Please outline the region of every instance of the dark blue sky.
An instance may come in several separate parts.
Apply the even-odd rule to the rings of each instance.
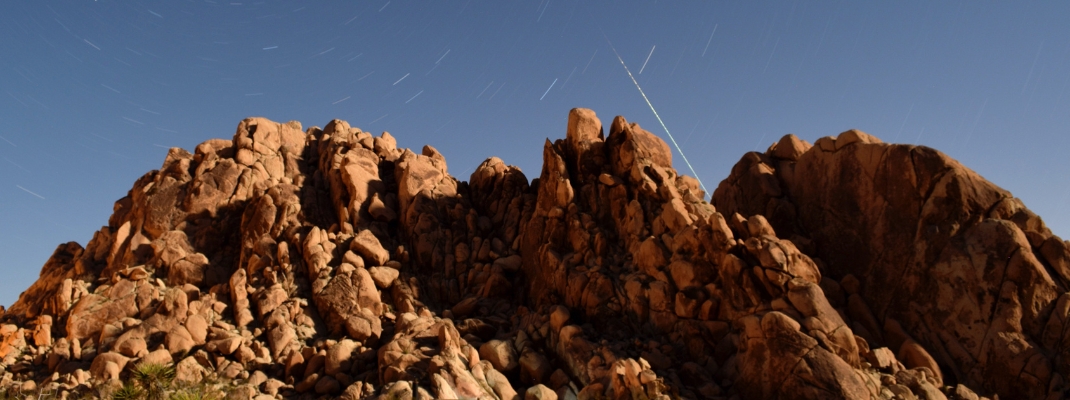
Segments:
[[[84,245],[140,174],[160,166],[169,146],[191,148],[208,138],[231,138],[239,120],[259,114],[278,121],[299,120],[306,128],[339,118],[370,132],[390,131],[404,147],[436,146],[448,159],[453,175],[465,179],[484,158],[494,155],[522,168],[530,179],[538,175],[543,139],[563,137],[569,108],[592,107],[606,123],[619,114],[668,139],[607,43],[612,42],[711,192],[744,152],[764,148],[787,132],[811,141],[857,127],[890,142],[925,144],[943,151],[1024,200],[1061,236],[1070,236],[1070,92],[1070,2],[775,2],[552,0],[484,0],[303,2],[293,1],[9,1],[3,3],[0,18],[0,267],[0,304],[10,305],[33,280],[57,244],[74,240]],[[678,155],[677,169],[687,172]]]

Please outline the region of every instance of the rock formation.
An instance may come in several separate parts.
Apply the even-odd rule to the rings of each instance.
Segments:
[[[945,155],[927,147],[885,144],[862,132],[851,130],[834,137],[821,138],[812,146],[789,134],[763,153],[747,153],[713,194],[713,202],[722,213],[765,216],[775,231],[793,241],[818,261],[827,279],[820,283],[831,303],[851,321],[851,329],[872,347],[886,347],[908,367],[927,366],[944,382],[957,382],[982,392],[998,393],[1003,398],[1062,398],[1068,386],[1065,377],[1070,376],[1070,292],[1070,244],[1049,232],[1040,218],[1012,196]]]
[[[179,381],[222,380],[241,398],[484,398],[488,399],[851,398],[1062,398],[1070,368],[1070,248],[1015,198],[942,154],[924,147],[889,145],[856,130],[819,140],[814,147],[789,134],[764,153],[747,153],[707,203],[696,179],[675,172],[669,147],[656,136],[617,116],[606,132],[593,110],[575,109],[569,114],[566,138],[544,144],[541,176],[531,181],[519,170],[492,156],[464,182],[449,175],[445,158],[430,145],[417,152],[399,148],[388,132],[376,137],[335,119],[322,129],[252,118],[241,121],[232,140],[209,140],[190,152],[172,148],[160,170],[145,174],[115,206],[113,215],[84,248],[73,241],[58,247],[35,282],[0,318],[0,388],[50,388],[67,395],[101,393],[144,363],[173,364]]]

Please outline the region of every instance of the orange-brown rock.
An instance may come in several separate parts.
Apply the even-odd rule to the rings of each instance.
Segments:
[[[431,145],[417,151],[401,148],[389,133],[373,135],[336,119],[321,129],[251,117],[241,122],[231,140],[209,140],[191,152],[172,148],[160,169],[143,175],[115,205],[111,218],[84,247],[72,242],[59,246],[35,282],[8,310],[0,309],[0,387],[42,387],[72,396],[129,376],[132,367],[146,363],[173,363],[178,381],[236,381],[235,394],[248,398],[415,398],[579,399],[950,398],[1058,398],[1065,395],[1070,374],[1070,244],[1053,235],[1021,202],[942,154],[923,147],[890,145],[856,130],[809,144],[789,134],[762,153],[746,153],[708,203],[696,179],[676,173],[670,147],[656,135],[617,116],[606,129],[592,110],[576,109],[569,112],[564,138],[543,143],[543,167],[534,180],[495,156],[478,165],[466,182],[451,176],[445,157]]]
[[[1046,326],[1060,325],[1065,313],[1057,310],[1057,300],[1070,286],[1064,267],[1070,260],[1065,243],[1046,228],[1041,220],[1008,193],[936,150],[919,146],[887,144],[863,132],[851,130],[834,137],[820,138],[813,147],[789,134],[764,153],[747,153],[714,193],[713,202],[722,212],[765,216],[778,233],[807,246],[809,256],[821,259],[822,272],[835,279],[850,277],[851,284],[848,314],[865,331],[871,346],[889,345],[908,367],[926,367],[937,383],[959,382],[984,393],[998,393],[1001,398],[1041,398],[1063,392],[1070,369],[1068,348],[1049,338],[1061,335]],[[879,330],[890,320],[899,329],[890,335]]]

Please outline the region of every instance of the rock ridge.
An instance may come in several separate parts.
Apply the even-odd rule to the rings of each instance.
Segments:
[[[669,147],[660,138],[618,115],[606,131],[593,110],[572,109],[564,138],[543,143],[543,167],[535,180],[495,156],[483,161],[465,182],[450,175],[444,156],[429,144],[417,152],[399,147],[389,132],[374,136],[337,119],[320,128],[253,118],[242,120],[231,140],[209,139],[191,152],[171,148],[160,169],[141,176],[85,248],[71,241],[58,247],[35,281],[0,318],[0,388],[49,388],[67,396],[107,393],[142,363],[172,363],[179,381],[219,380],[235,398],[486,398],[490,399],[849,398],[1062,398],[1070,368],[1070,244],[1054,235],[1020,201],[943,154],[923,146],[889,145],[855,129],[810,144],[788,134],[763,153],[746,153],[707,203],[696,179],[676,173]]]

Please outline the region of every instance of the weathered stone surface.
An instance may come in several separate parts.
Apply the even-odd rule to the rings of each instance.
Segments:
[[[205,344],[205,349],[210,352],[216,352],[222,355],[232,355],[241,345],[243,339],[239,336],[235,336],[213,340]]]
[[[799,138],[793,134],[789,134],[782,137],[771,149],[772,157],[792,161],[796,161],[803,154],[813,146],[811,144]]]
[[[131,358],[143,356],[147,351],[147,345],[144,332],[140,326],[127,331],[117,338],[113,344],[113,350],[123,355]]]
[[[185,325],[186,330],[189,334],[195,345],[200,345],[205,343],[208,331],[208,326],[206,320],[200,315],[193,315],[188,318]]]
[[[160,349],[153,351],[149,352],[141,359],[140,363],[146,364],[169,365],[173,363],[173,358],[171,354],[168,350],[164,349]]]
[[[361,330],[363,336],[354,338],[363,340],[372,335],[377,336],[381,330],[378,326],[378,317],[382,312],[382,305],[380,295],[373,280],[366,269],[354,269],[349,272],[340,274],[331,279],[322,290],[313,293],[313,298],[320,313],[324,318],[328,328],[333,332],[338,333],[349,331],[352,335],[354,320],[359,320],[361,325],[367,324],[369,330]]]
[[[83,267],[79,268],[79,260],[87,259],[98,260],[107,256],[106,250],[102,248],[108,245],[99,244],[110,238],[111,231],[107,228],[94,234],[95,243],[93,250],[88,254],[82,246],[74,242],[69,242],[58,246],[42,268],[38,279],[25,291],[19,295],[19,299],[1,314],[6,318],[18,316],[27,320],[32,319],[42,314],[55,315],[67,311],[69,300],[57,303],[56,299],[65,300],[70,297],[61,290],[66,279],[75,279],[76,275],[90,272],[85,270],[85,262],[80,263]]]
[[[551,372],[551,365],[544,355],[534,352],[526,352],[520,356],[519,364],[521,371],[521,380],[527,383],[542,383],[548,378]]]
[[[175,380],[181,382],[195,383],[199,382],[206,377],[209,373],[204,366],[200,365],[193,355],[185,358],[176,364],[175,369],[176,369]]]
[[[368,268],[368,272],[375,283],[380,289],[388,289],[399,276],[399,271],[393,268],[387,267],[372,267]]]
[[[869,353],[866,354],[866,359],[873,367],[884,370],[891,368],[896,361],[895,355],[891,351],[891,350],[885,347],[874,349]]]
[[[493,365],[496,370],[503,372],[508,372],[514,370],[518,365],[516,352],[511,343],[498,340],[492,340],[483,344],[479,349],[479,354],[481,359],[489,361]]]
[[[806,238],[823,263],[822,272],[836,279],[852,276],[850,314],[874,343],[896,349],[906,340],[889,336],[874,327],[892,318],[901,322],[903,331],[916,344],[908,345],[913,364],[935,366],[934,374],[950,373],[970,387],[998,393],[1003,398],[1039,398],[1047,395],[1053,377],[1050,367],[1066,357],[1064,347],[1052,347],[1041,339],[1043,327],[1053,319],[1046,311],[1070,284],[1061,269],[1070,257],[1040,219],[1007,193],[942,153],[925,147],[886,144],[867,134],[852,130],[835,137],[822,138],[811,148],[794,144],[797,139],[786,137],[765,154],[747,153],[714,194],[713,202],[721,212],[747,215],[764,214],[778,234]],[[1026,364],[1035,366],[1026,380],[1006,371],[1021,371]],[[794,148],[788,155],[780,148],[784,144]]]
[[[550,389],[546,385],[539,384],[526,389],[524,400],[557,400],[558,397],[557,393]]]
[[[135,316],[137,312],[136,299],[136,294],[132,285],[124,285],[120,282],[109,291],[120,297],[106,297],[102,295],[91,294],[82,298],[72,309],[67,319],[67,337],[81,340],[98,335],[105,325],[115,322],[123,318]]]
[[[33,336],[34,345],[38,347],[47,347],[52,346],[52,337],[51,333],[52,327],[52,317],[48,315],[43,315],[37,318],[36,325],[34,329]]]
[[[119,378],[118,374],[128,363],[129,359],[120,354],[112,352],[108,352],[96,356],[93,360],[90,370],[91,375],[95,378],[102,381],[106,381]]]
[[[364,229],[354,237],[351,246],[352,250],[363,257],[368,266],[375,266],[384,265],[389,259],[389,253],[383,247],[373,233]]]
[[[811,144],[789,134],[761,153],[746,153],[707,203],[698,179],[676,173],[670,147],[657,136],[617,116],[606,131],[593,110],[572,109],[563,139],[543,142],[543,167],[535,181],[497,157],[485,159],[465,183],[450,175],[444,155],[430,145],[417,151],[401,148],[389,133],[374,136],[337,119],[320,129],[256,118],[243,119],[231,140],[209,140],[190,152],[172,148],[160,169],[141,176],[88,245],[62,244],[42,269],[40,278],[7,310],[0,308],[0,367],[4,388],[98,386],[130,375],[131,363],[175,363],[177,381],[232,383],[233,396],[248,398],[648,398],[978,398],[977,393],[1012,398],[1065,398],[1070,368],[1070,245],[1050,232],[1021,202],[940,153],[923,147],[888,144],[855,129]]]
[[[328,348],[325,360],[325,366],[324,370],[327,375],[333,376],[349,369],[348,367],[353,357],[353,353],[359,346],[359,344],[349,339],[344,339],[329,348]]]
[[[740,354],[740,390],[743,395],[752,398],[795,398],[799,399],[821,397],[844,398],[865,398],[869,395],[865,383],[852,371],[851,366],[838,357],[819,346],[818,341],[799,331],[799,324],[787,316],[778,312],[772,312],[759,319],[755,317],[744,317],[746,337],[740,339],[746,341],[746,350]]]

